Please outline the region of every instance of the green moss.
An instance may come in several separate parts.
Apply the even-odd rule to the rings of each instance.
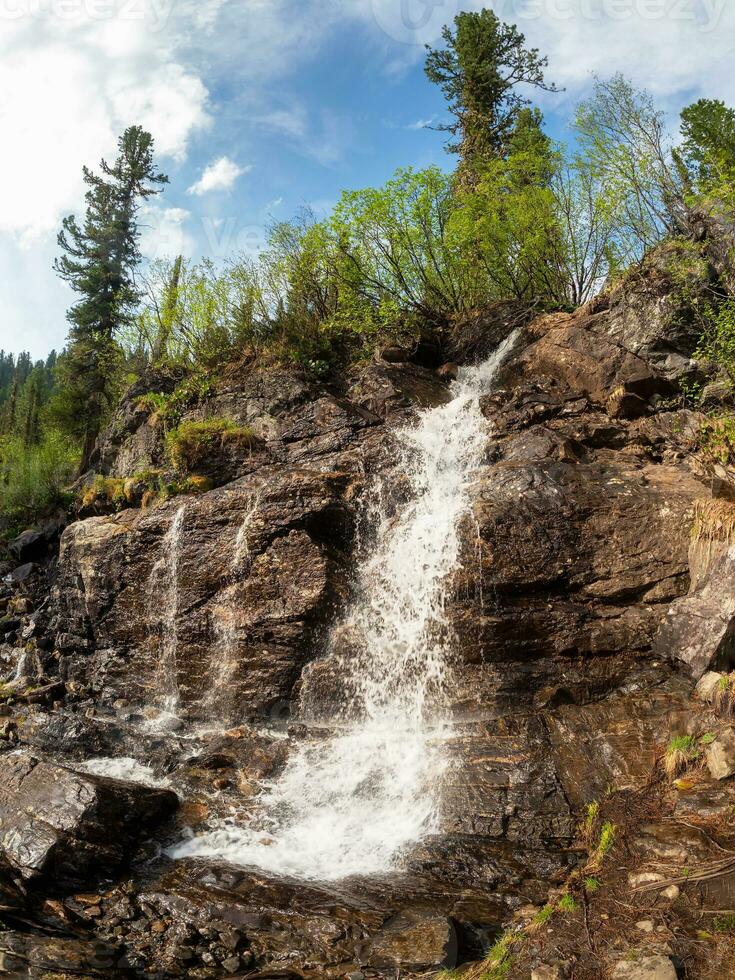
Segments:
[[[584,889],[588,894],[592,894],[598,891],[602,886],[602,884],[598,878],[594,877],[587,877],[584,882]]]
[[[179,472],[190,473],[205,460],[208,455],[219,446],[236,445],[249,448],[253,446],[255,439],[252,429],[246,426],[240,426],[230,419],[214,417],[209,419],[184,422],[168,433],[166,439],[167,454],[172,464]]]

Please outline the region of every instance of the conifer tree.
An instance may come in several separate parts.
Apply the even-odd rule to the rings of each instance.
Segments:
[[[519,112],[530,101],[517,91],[517,85],[523,84],[549,91],[557,91],[556,86],[545,83],[545,71],[549,59],[540,56],[538,49],[527,49],[524,35],[513,25],[503,23],[492,10],[484,9],[478,12],[462,12],[454,20],[454,30],[447,25],[443,31],[444,49],[433,49],[427,46],[426,77],[441,88],[447,101],[454,120],[437,128],[450,134],[449,151],[461,154],[460,177],[472,181],[471,175],[484,160],[504,157],[509,149],[509,143]]]
[[[84,167],[84,180],[87,185],[85,219],[81,228],[73,215],[64,219],[57,241],[64,254],[54,262],[56,271],[81,296],[67,314],[71,325],[67,349],[59,364],[59,380],[64,392],[57,402],[59,418],[82,444],[82,471],[88,467],[95,442],[114,396],[120,353],[115,337],[120,328],[129,322],[139,297],[135,281],[135,270],[140,261],[138,215],[141,203],[159,192],[168,179],[154,167],[153,137],[137,125],[127,129],[118,141],[118,156],[112,166],[102,159],[99,175]]]

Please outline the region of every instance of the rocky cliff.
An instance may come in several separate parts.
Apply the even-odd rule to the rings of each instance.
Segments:
[[[13,976],[281,977],[410,976],[477,962],[493,947],[494,964],[462,967],[470,977],[536,977],[734,977],[732,910],[735,902],[735,739],[730,721],[733,659],[735,483],[728,467],[700,451],[703,414],[683,406],[679,384],[699,372],[692,359],[699,328],[691,309],[725,274],[721,249],[704,228],[705,260],[683,261],[674,246],[659,251],[621,285],[576,312],[529,317],[504,306],[455,325],[447,350],[459,361],[480,361],[515,329],[514,341],[492,390],[479,400],[487,437],[461,525],[462,558],[446,589],[446,619],[455,639],[445,699],[449,715],[439,825],[410,848],[390,872],[328,883],[281,876],[216,860],[166,856],[171,844],[226,822],[246,822],[301,743],[318,748],[329,735],[335,680],[350,644],[330,630],[355,595],[355,570],[372,534],[366,489],[388,472],[389,513],[400,514],[408,491],[395,466],[395,431],[413,424],[418,412],[450,401],[455,364],[435,370],[425,356],[395,350],[329,384],[313,384],[292,370],[255,363],[236,365],[184,410],[183,419],[226,418],[253,433],[247,441],[215,440],[198,462],[199,490],[155,502],[136,485],[166,465],[165,429],[145,393],[170,390],[175,380],[154,376],[128,393],[96,452],[97,471],[125,487],[112,504],[94,495],[61,535],[58,522],[22,535],[3,587],[0,798],[0,969]],[[316,721],[300,711],[305,676],[325,709]]]

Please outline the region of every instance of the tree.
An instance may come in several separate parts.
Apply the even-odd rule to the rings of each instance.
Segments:
[[[667,236],[686,232],[688,213],[681,178],[672,156],[663,113],[657,110],[649,93],[637,90],[619,73],[609,80],[596,80],[592,97],[578,106],[576,128],[583,155],[594,179],[605,189],[609,199],[609,211],[616,210],[619,216],[619,242],[627,260],[633,260]]]
[[[699,194],[721,194],[724,190],[725,196],[732,197],[735,180],[735,111],[720,100],[701,99],[683,110],[681,114],[681,130],[683,141],[677,152],[677,158],[685,168],[690,185]]]
[[[127,129],[118,141],[119,155],[112,166],[102,159],[99,176],[84,167],[86,213],[83,227],[79,226],[73,215],[64,219],[57,241],[64,254],[55,263],[55,270],[81,297],[68,312],[71,326],[66,354],[58,367],[65,394],[56,406],[69,431],[82,441],[82,470],[88,466],[94,445],[115,393],[114,382],[121,356],[115,338],[121,327],[130,322],[139,295],[135,282],[135,271],[140,261],[137,215],[142,202],[159,192],[168,179],[154,168],[152,136],[137,125]]]
[[[428,46],[425,70],[428,79],[441,87],[455,121],[437,127],[452,136],[447,149],[461,155],[460,176],[471,182],[473,172],[482,161],[506,155],[519,112],[529,101],[517,91],[517,86],[523,84],[548,91],[557,91],[556,86],[545,83],[545,71],[549,60],[540,56],[538,50],[526,48],[524,35],[513,25],[502,23],[492,10],[483,9],[479,12],[462,12],[454,20],[454,30],[447,26],[443,30],[444,49],[433,49]]]

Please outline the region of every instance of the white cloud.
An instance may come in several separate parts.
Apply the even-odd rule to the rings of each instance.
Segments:
[[[192,255],[195,249],[194,239],[185,226],[191,217],[190,212],[182,208],[166,206],[160,202],[147,204],[140,215],[141,240],[140,245],[142,254],[149,259],[155,259],[182,254],[188,257]]]
[[[240,166],[226,156],[222,156],[208,165],[204,170],[201,176],[193,185],[189,187],[187,193],[199,196],[215,191],[226,191],[231,189],[238,177],[252,170],[252,166],[244,167]]]
[[[55,231],[63,214],[78,209],[83,197],[82,164],[94,166],[101,156],[114,156],[116,138],[127,125],[139,122],[154,133],[158,158],[183,159],[193,134],[208,124],[207,90],[197,71],[178,60],[176,45],[167,32],[153,29],[162,16],[162,7],[136,7],[139,17],[130,16],[134,6],[124,0],[109,0],[107,16],[62,16],[53,4],[46,9],[34,4],[18,19],[0,19],[0,130],[4,151],[0,156],[0,229],[28,245]]]
[[[431,127],[436,119],[433,116],[427,119],[419,119],[407,125],[405,128],[413,131],[417,131]]]

